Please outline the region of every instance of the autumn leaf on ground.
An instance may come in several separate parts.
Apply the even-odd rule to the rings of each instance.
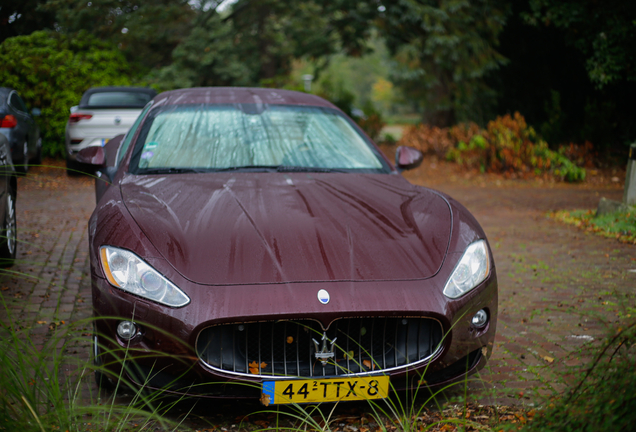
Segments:
[[[288,336],[286,339],[287,344],[289,344],[293,343],[294,339],[292,336]]]
[[[554,358],[553,358],[549,356],[543,356],[543,359],[548,363],[552,363],[554,362]]]
[[[374,370],[375,368],[375,364],[372,364],[370,360],[363,360],[363,364],[367,369],[371,369]]]

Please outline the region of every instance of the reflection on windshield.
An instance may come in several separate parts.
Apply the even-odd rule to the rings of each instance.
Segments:
[[[137,167],[146,172],[175,168],[181,169],[220,170],[236,167],[297,167],[331,169],[382,169],[383,165],[370,147],[346,119],[335,111],[314,107],[284,106],[261,106],[257,109],[228,105],[198,105],[194,106],[175,106],[158,110],[150,116],[143,128],[137,144],[139,154]]]

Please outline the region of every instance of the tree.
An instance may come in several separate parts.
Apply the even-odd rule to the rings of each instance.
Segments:
[[[194,85],[262,85],[283,86],[287,84],[294,59],[303,58],[320,61],[342,49],[349,53],[359,54],[365,51],[365,41],[370,31],[370,11],[375,11],[374,6],[349,0],[335,0],[331,2],[283,0],[237,0],[228,12],[220,13],[215,10],[216,3],[197,8],[189,34],[172,53],[172,64],[150,74],[149,79],[163,88],[171,88]]]
[[[440,126],[450,126],[458,120],[485,120],[488,107],[494,100],[495,95],[484,79],[506,62],[497,51],[498,38],[506,19],[506,7],[496,0],[398,0],[381,7],[378,23],[381,33],[385,36],[388,48],[396,56],[393,66],[392,81],[401,87],[406,95],[420,102],[425,122]]]
[[[55,14],[50,11],[45,11],[40,8],[47,0],[16,0],[14,1],[5,1],[0,8],[0,43],[10,37],[30,34],[35,31],[42,30],[47,28],[53,30],[55,22]]]
[[[76,39],[52,31],[36,31],[30,35],[7,38],[0,46],[0,81],[4,86],[16,89],[30,107],[39,107],[42,113],[38,120],[42,135],[45,155],[56,156],[64,156],[64,131],[71,106],[77,105],[84,91],[93,86],[118,85],[131,85],[131,74],[129,65],[119,51],[83,32],[79,33]]]
[[[258,64],[254,62],[253,56],[247,57],[240,37],[234,30],[231,22],[223,21],[220,15],[213,10],[199,13],[195,20],[191,32],[172,52],[172,63],[165,67],[153,71],[145,78],[158,89],[165,90],[187,87],[210,86],[245,86],[258,84]]]
[[[192,20],[196,13],[189,0],[49,0],[40,9],[55,14],[58,30],[69,35],[73,35],[80,31],[84,31],[121,50],[132,65],[139,71],[148,71],[157,67],[168,66],[171,62],[171,52],[189,34]]]
[[[600,156],[616,157],[622,166],[629,142],[636,140],[636,107],[633,102],[636,97],[636,66],[633,53],[636,6],[634,2],[582,0],[520,0],[512,2],[513,10],[501,35],[500,52],[510,60],[509,64],[489,78],[489,84],[499,93],[497,113],[502,114],[520,111],[553,147],[563,143],[591,141]]]
[[[563,31],[567,42],[581,52],[586,57],[586,68],[590,79],[599,90],[608,84],[623,80],[636,81],[636,54],[633,49],[636,44],[636,2],[620,0],[529,0],[530,11],[524,14],[524,18],[534,26],[554,27]]]

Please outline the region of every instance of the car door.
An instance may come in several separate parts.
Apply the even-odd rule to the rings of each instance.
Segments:
[[[28,154],[32,155],[35,150],[37,139],[37,127],[34,120],[28,112],[26,105],[15,90],[9,97],[9,104],[13,111],[18,121],[17,129],[19,140],[18,145],[28,139]],[[26,164],[29,161],[25,161]]]

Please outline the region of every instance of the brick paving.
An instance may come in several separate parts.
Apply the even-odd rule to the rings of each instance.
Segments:
[[[487,370],[481,372],[482,381],[471,385],[482,403],[534,404],[542,400],[541,396],[550,396],[564,390],[567,382],[571,382],[569,367],[586,363],[590,359],[582,349],[604,337],[608,325],[617,320],[620,312],[620,305],[614,305],[618,296],[628,294],[633,296],[636,285],[636,247],[584,232],[546,218],[546,212],[563,209],[595,209],[601,196],[616,200],[622,200],[621,185],[571,185],[516,181],[484,181],[480,176],[448,183],[436,176],[427,177],[421,170],[405,175],[413,182],[426,185],[449,194],[467,207],[482,225],[493,248],[499,284],[499,309],[496,345]]]
[[[406,176],[413,181],[447,192],[470,209],[485,229],[493,248],[499,280],[499,323],[495,350],[488,369],[481,374],[481,381],[471,385],[474,394],[484,403],[535,404],[543,396],[563,390],[571,366],[587,360],[578,350],[603,336],[606,322],[616,321],[620,308],[611,304],[620,293],[633,293],[636,283],[636,267],[636,247],[585,233],[546,218],[546,211],[560,209],[595,208],[601,196],[620,200],[623,190],[615,186],[561,185],[516,182],[484,181],[480,178],[452,181],[438,175],[427,178],[432,164]],[[41,349],[51,335],[79,322],[78,339],[73,341],[63,353],[70,359],[89,360],[90,327],[80,321],[91,316],[87,248],[87,222],[94,205],[93,184],[88,178],[67,178],[61,170],[39,168],[19,180],[18,203],[19,251],[17,265],[0,276],[0,294],[5,306],[0,315],[3,324],[27,332],[35,345]],[[0,330],[0,337],[7,337],[5,328]]]

